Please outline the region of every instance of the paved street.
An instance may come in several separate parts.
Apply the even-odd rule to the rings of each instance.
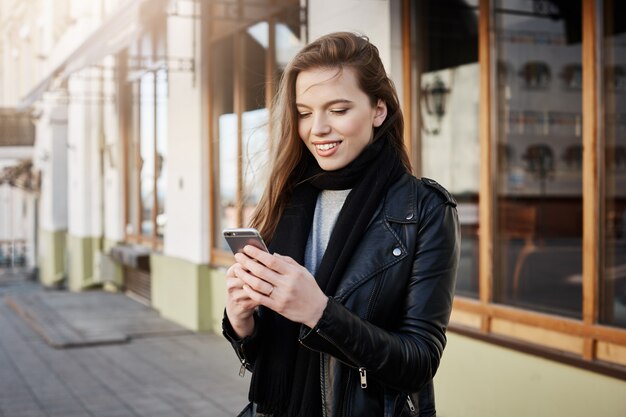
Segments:
[[[9,274],[0,270],[0,417],[123,417],[234,416],[245,404],[249,374],[242,380],[238,375],[239,365],[235,355],[221,336],[189,332],[161,318],[152,310],[123,295],[100,292],[73,294],[62,291],[44,291],[36,284],[17,274]],[[54,314],[56,325],[52,325],[40,315]],[[99,309],[110,308],[114,309],[105,315]],[[69,343],[58,343],[56,348],[50,344],[56,340]],[[38,305],[29,305],[39,299]]]

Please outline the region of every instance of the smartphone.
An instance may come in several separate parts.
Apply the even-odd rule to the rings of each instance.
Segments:
[[[243,251],[243,248],[247,245],[251,245],[267,252],[269,252],[258,230],[251,228],[229,228],[223,230],[223,235],[229,246],[234,254]]]

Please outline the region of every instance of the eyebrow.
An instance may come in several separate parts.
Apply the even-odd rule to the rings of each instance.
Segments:
[[[331,106],[337,104],[351,104],[354,102],[352,101],[347,99],[343,99],[339,98],[341,99],[336,99],[329,101],[325,103],[324,104],[325,107]],[[311,108],[305,104],[301,103],[296,103],[296,107],[298,107]]]

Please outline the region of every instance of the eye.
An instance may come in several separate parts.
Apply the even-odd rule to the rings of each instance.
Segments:
[[[311,112],[299,112],[298,114],[298,118],[300,119],[304,119],[310,116],[311,114]]]
[[[348,110],[347,108],[340,108],[336,109],[331,109],[330,111],[332,114],[341,115],[345,114]]]

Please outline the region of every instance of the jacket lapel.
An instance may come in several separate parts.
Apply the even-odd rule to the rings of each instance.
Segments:
[[[406,174],[389,190],[384,201],[370,223],[362,241],[356,249],[344,276],[335,293],[335,298],[340,302],[361,285],[381,273],[388,268],[404,259],[408,255],[406,245],[394,230],[393,223],[398,223],[402,224],[413,223],[417,222],[415,187],[410,186],[410,177]]]

